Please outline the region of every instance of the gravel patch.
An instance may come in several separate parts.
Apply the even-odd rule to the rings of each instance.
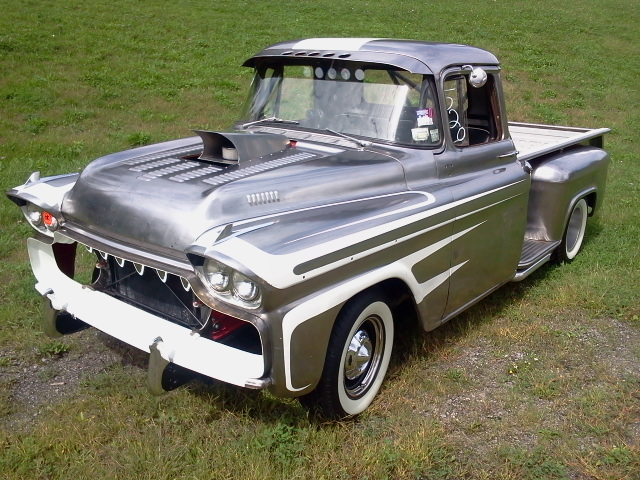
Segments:
[[[88,329],[63,339],[71,342],[69,351],[59,355],[41,355],[35,348],[32,355],[20,355],[12,349],[4,351],[2,357],[4,361],[0,371],[0,387],[4,389],[5,415],[0,416],[0,427],[11,429],[20,429],[28,426],[29,422],[39,416],[48,406],[61,403],[67,398],[77,393],[83,382],[118,365],[132,366],[136,368],[146,368],[147,354],[114,339],[94,329]]]

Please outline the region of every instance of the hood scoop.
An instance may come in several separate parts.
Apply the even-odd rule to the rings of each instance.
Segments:
[[[208,131],[192,130],[201,137],[204,146],[203,151],[197,160],[200,160],[222,164],[231,165],[284,150],[289,144],[289,139],[282,135],[266,133],[223,133]]]

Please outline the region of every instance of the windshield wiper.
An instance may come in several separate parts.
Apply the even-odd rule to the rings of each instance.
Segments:
[[[254,121],[245,123],[241,125],[241,128],[245,129],[250,126],[253,125],[265,122],[277,123],[292,124],[298,125],[299,123],[298,121],[281,119],[281,118],[274,117],[270,117],[264,118]]]
[[[370,146],[373,143],[369,141],[364,141],[348,135],[333,130],[328,128],[324,129],[331,133],[352,141],[357,144],[362,148]]]

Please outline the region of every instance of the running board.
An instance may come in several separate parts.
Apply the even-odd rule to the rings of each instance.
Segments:
[[[521,281],[527,277],[541,266],[549,261],[554,251],[560,243],[559,241],[549,241],[525,239],[521,256],[516,273],[512,279],[515,282]]]

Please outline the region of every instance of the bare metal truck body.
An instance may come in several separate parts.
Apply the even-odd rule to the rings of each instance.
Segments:
[[[37,232],[27,243],[39,293],[46,299],[45,331],[53,335],[72,332],[89,324],[150,354],[149,388],[156,393],[172,387],[172,369],[176,365],[222,381],[249,388],[268,388],[279,397],[296,396],[331,418],[358,414],[370,404],[384,379],[400,314],[415,317],[425,330],[432,330],[507,282],[521,280],[549,260],[571,261],[581,247],[587,218],[601,205],[609,158],[602,148],[605,130],[507,123],[498,61],[491,53],[474,47],[426,42],[357,39],[312,39],[280,43],[264,49],[244,64],[255,69],[255,78],[240,122],[229,132],[197,132],[198,136],[118,153],[95,160],[80,173],[40,179],[38,173],[8,193]]]

